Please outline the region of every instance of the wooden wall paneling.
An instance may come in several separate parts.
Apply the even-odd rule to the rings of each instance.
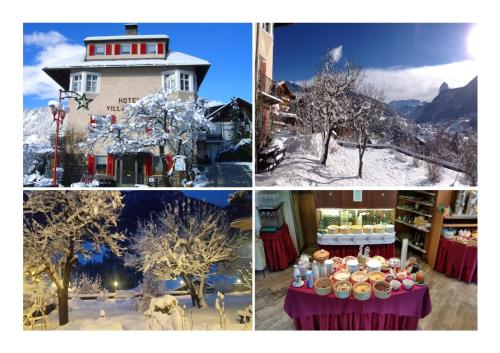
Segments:
[[[441,190],[437,192],[435,206],[432,210],[432,214],[431,229],[429,233],[427,233],[425,241],[425,248],[426,252],[425,257],[426,260],[432,268],[435,268],[435,264],[438,250],[441,233],[442,226],[443,222],[443,217],[442,213],[438,209],[439,205],[449,206],[450,204],[453,192],[452,190]]]
[[[317,245],[317,228],[316,205],[316,194],[320,193],[318,192],[315,193],[311,191],[297,191],[299,194],[299,207],[303,232],[305,236],[306,245]]]

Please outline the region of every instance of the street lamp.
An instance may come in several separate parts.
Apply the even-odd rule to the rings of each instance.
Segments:
[[[118,284],[118,283],[119,282],[115,281],[113,283],[115,290],[115,294],[117,289]]]
[[[51,110],[53,116],[53,120],[56,121],[55,147],[54,156],[53,179],[53,186],[57,186],[56,171],[57,173],[57,162],[59,131],[59,127],[63,122],[65,117],[69,111],[69,107],[61,104],[62,100],[67,98],[70,99],[74,99],[77,103],[77,110],[82,108],[88,110],[88,104],[94,100],[86,97],[85,93],[82,94],[72,91],[60,89],[59,92],[59,100],[51,100],[47,103]]]
[[[56,121],[55,145],[54,156],[53,177],[53,181],[52,183],[54,187],[57,186],[57,165],[58,155],[59,133],[59,126],[63,123],[64,119],[69,111],[69,106],[63,106],[60,101],[52,100],[48,102],[48,104],[51,110],[53,116],[53,120]]]

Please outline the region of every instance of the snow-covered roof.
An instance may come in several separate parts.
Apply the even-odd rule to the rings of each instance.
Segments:
[[[211,64],[207,61],[184,53],[171,51],[167,55],[166,59],[135,59],[109,60],[95,60],[85,61],[85,54],[81,54],[62,60],[44,68],[44,70],[59,69],[87,68],[106,67],[119,67],[142,66],[186,66],[209,65]]]
[[[118,35],[116,36],[98,36],[88,37],[84,38],[84,42],[93,41],[99,41],[120,40],[139,40],[160,39],[166,39],[170,38],[166,35]]]
[[[198,82],[198,86],[201,84],[211,64],[207,61],[181,52],[169,51],[165,59],[135,59],[109,60],[96,60],[86,61],[84,53],[54,63],[42,69],[46,73],[63,88],[69,89],[69,78],[70,70],[75,69],[89,69],[127,67],[161,67],[184,66],[190,66],[195,67]]]

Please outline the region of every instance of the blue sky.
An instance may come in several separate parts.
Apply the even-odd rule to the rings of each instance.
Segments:
[[[219,206],[224,207],[228,205],[227,201],[230,194],[234,193],[236,190],[192,190],[188,191],[181,191],[189,197],[194,198],[201,200],[205,200],[209,202]]]
[[[204,59],[210,62],[211,66],[199,90],[199,95],[214,101],[227,102],[232,96],[237,96],[252,102],[252,35],[251,24],[165,24],[139,23],[139,34],[167,34],[170,38],[170,50],[178,51]],[[50,96],[56,96],[57,88],[51,83],[51,79],[39,69],[51,62],[56,62],[73,55],[83,48],[83,38],[88,36],[107,35],[122,35],[124,31],[123,23],[104,24],[100,23],[84,23],[70,24],[39,23],[35,24],[24,24],[24,55],[23,59],[24,73],[24,108],[45,106]]]
[[[384,86],[388,100],[410,98],[428,99],[434,96],[440,84],[445,80],[452,87],[464,85],[476,75],[477,71],[471,46],[478,43],[469,41],[469,34],[474,32],[475,24],[345,24],[294,24],[274,29],[274,40],[273,78],[277,80],[303,81],[310,80],[320,67],[321,57],[330,52],[341,61],[347,57],[365,69],[367,78]]]

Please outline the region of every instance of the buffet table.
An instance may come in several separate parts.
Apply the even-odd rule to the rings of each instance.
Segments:
[[[463,282],[470,283],[472,282],[477,283],[477,247],[467,245],[441,237],[437,256],[435,270],[442,273],[446,274],[447,276],[456,278]]]
[[[372,293],[372,298],[366,301],[359,301],[351,297],[347,299],[337,299],[333,293],[327,296],[322,296],[315,294],[314,289],[303,286],[297,289],[291,285],[288,290],[283,308],[294,321],[297,330],[416,330],[418,326],[418,320],[428,315],[432,309],[431,301],[428,286],[419,287],[415,286],[409,291],[403,288],[393,293],[389,299],[376,299]]]
[[[281,228],[274,232],[260,232],[260,237],[264,243],[267,263],[270,271],[274,271],[286,269],[290,263],[293,263],[298,256],[297,251],[292,241],[287,224],[284,224]]]

